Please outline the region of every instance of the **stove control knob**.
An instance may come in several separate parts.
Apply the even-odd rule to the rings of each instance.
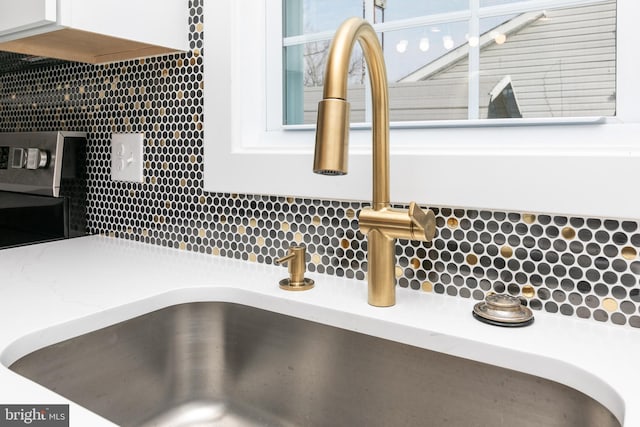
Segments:
[[[26,168],[29,169],[36,170],[34,169],[46,168],[49,162],[49,154],[47,151],[36,148],[29,148],[27,151],[27,155]]]

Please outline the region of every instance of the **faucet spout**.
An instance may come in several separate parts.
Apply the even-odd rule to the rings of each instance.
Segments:
[[[347,100],[347,81],[351,54],[356,41],[360,43],[367,64],[372,94],[373,183],[372,207],[363,209],[359,217],[360,230],[368,236],[368,301],[371,305],[383,307],[395,305],[395,238],[403,238],[430,241],[435,233],[435,217],[432,211],[423,212],[413,201],[408,211],[397,210],[390,208],[389,135],[389,111],[388,88],[383,52],[374,29],[367,21],[355,17],[347,20],[339,27],[329,49],[324,83],[323,98],[318,105],[318,114],[313,172],[326,175],[345,175],[348,171],[349,104]]]
[[[331,44],[326,66],[323,94],[323,100],[319,103],[314,166],[314,172],[325,174],[339,175],[347,173],[347,163],[349,120],[349,104],[347,100],[347,80],[351,54],[356,41],[360,43],[368,67],[373,103],[372,127],[373,137],[373,208],[377,210],[388,207],[390,202],[389,177],[389,112],[388,87],[383,52],[373,27],[366,20],[355,17],[347,20],[340,26]]]

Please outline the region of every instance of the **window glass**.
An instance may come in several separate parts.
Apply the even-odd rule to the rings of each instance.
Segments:
[[[616,19],[616,3],[606,2],[540,11],[533,11],[502,19],[502,24],[489,28],[485,34],[480,51],[480,75],[479,94],[480,118],[500,118],[521,117],[508,114],[507,110],[502,110],[503,115],[490,115],[489,108],[493,98],[498,97],[505,88],[509,93],[507,97],[522,117],[528,118],[606,116],[615,115],[616,101],[616,43],[615,39]]]
[[[393,122],[414,121],[509,118],[537,118],[614,116],[616,111],[616,0],[558,0],[556,9],[547,9],[548,3],[535,0],[479,0],[458,0],[443,2],[419,2],[408,0],[368,0],[346,1],[307,0],[301,1],[285,0],[284,77],[284,124],[315,124],[317,105],[323,84],[325,62],[330,41],[326,31],[334,31],[344,19],[350,16],[373,16],[374,26],[379,26],[389,82],[390,116]],[[359,49],[354,55],[349,75],[352,122],[364,121],[366,117],[366,68]],[[482,8],[502,6],[507,15],[493,16]],[[286,39],[294,34],[299,38]]]
[[[290,125],[303,124],[312,124],[316,122],[318,102],[322,99],[322,95],[324,83],[324,69],[330,43],[330,40],[319,41],[286,47],[284,51],[285,73],[286,86],[284,84],[284,124]],[[348,76],[348,87],[347,94],[351,107],[350,117],[352,122],[365,122],[365,108],[364,83],[367,78],[365,61],[360,46],[355,44],[351,58],[351,65]]]
[[[468,115],[468,78],[466,69],[449,73],[442,73],[443,62],[437,60],[451,54],[465,58],[466,52],[457,51],[467,43],[465,35],[467,22],[453,22],[444,24],[390,31],[383,33],[383,46],[389,82],[390,117],[391,121],[410,121],[456,119],[466,119]]]
[[[384,52],[388,78],[390,82],[401,81],[413,73],[466,43],[466,37],[467,22],[453,22],[444,24],[420,27],[416,27],[386,32],[382,33],[382,45]]]
[[[348,17],[355,16],[363,17],[363,0],[284,0],[284,36],[288,37],[325,31],[334,30],[339,26],[342,21]]]
[[[501,5],[512,4],[521,2],[526,0],[480,0],[480,6],[483,7],[499,6]]]
[[[380,17],[384,20],[393,20],[413,18],[417,16],[423,16],[458,11],[462,11],[468,9],[469,4],[469,0],[426,1],[404,0],[385,0],[383,1],[376,1],[377,9],[381,12]]]

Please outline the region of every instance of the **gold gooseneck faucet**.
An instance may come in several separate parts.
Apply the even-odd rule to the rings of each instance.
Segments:
[[[368,237],[368,303],[374,306],[384,307],[395,305],[395,238],[429,241],[435,236],[435,216],[431,210],[423,211],[412,201],[408,210],[398,210],[390,208],[389,159],[389,114],[388,87],[383,52],[373,27],[365,20],[355,17],[347,20],[339,27],[331,44],[327,61],[323,95],[323,100],[319,102],[314,161],[314,173],[328,175],[343,175],[347,173],[349,118],[349,104],[346,100],[347,92],[347,77],[353,45],[359,40],[367,63],[372,91],[373,116],[372,120],[373,140],[373,194],[372,207],[363,209],[359,216],[360,231]]]

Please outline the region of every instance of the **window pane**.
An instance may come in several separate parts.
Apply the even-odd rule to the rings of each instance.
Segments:
[[[394,29],[379,35],[383,47],[389,82],[391,121],[418,121],[478,118],[531,118],[613,116],[616,110],[616,0],[589,1],[568,6],[482,18],[477,28],[471,20],[427,25],[421,20],[395,22]],[[363,15],[363,8],[375,5],[374,15],[376,23],[468,10],[469,0],[434,2],[403,0],[285,0],[285,31],[288,36],[321,31],[332,31],[350,15]],[[285,124],[315,123],[317,103],[321,96],[329,40],[288,47],[285,51]],[[352,122],[363,122],[365,118],[365,65],[357,44],[358,53],[354,55],[350,77],[350,101],[352,105]],[[537,2],[529,0],[480,0],[480,7],[520,4],[531,8]]]
[[[466,36],[468,27],[466,22],[458,22],[390,31],[383,33],[381,40],[385,54],[385,59],[389,81],[399,81],[462,45],[466,43]]]
[[[287,37],[330,30],[334,30],[347,18],[353,16],[363,17],[363,0],[324,0],[320,1],[316,0],[284,0],[284,35]]]
[[[284,95],[284,124],[290,125],[301,124],[312,124],[316,122],[317,114],[317,104],[322,98],[325,67],[330,41],[322,41],[308,43],[301,45],[286,47],[284,51],[285,70]],[[365,106],[364,83],[368,78],[362,52],[359,45],[355,45],[352,55],[348,81],[348,100],[351,105],[351,122],[364,122],[365,114]]]
[[[465,10],[469,8],[469,0],[426,1],[404,0],[384,0],[380,2],[376,1],[376,3],[385,7],[377,7],[382,22],[390,20],[404,19],[435,14]],[[381,22],[378,20],[375,22]]]
[[[459,67],[455,64],[468,56],[465,49],[468,27],[466,22],[451,23],[386,32],[382,36],[389,81],[390,117],[392,121],[412,121],[458,119],[466,119],[468,115],[468,62]]]
[[[480,39],[480,76],[479,101],[481,118],[496,118],[519,117],[527,118],[550,117],[607,116],[615,115],[616,81],[616,4],[614,0],[599,3],[541,11],[533,11],[513,17],[503,17],[502,22],[492,26]]]
[[[512,4],[521,2],[526,0],[480,0],[480,7],[486,7],[502,5],[508,4]]]

